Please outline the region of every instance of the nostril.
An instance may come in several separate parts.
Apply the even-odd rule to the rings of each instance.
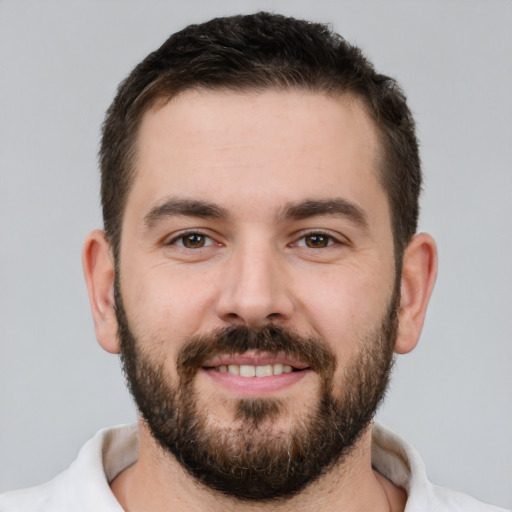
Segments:
[[[239,322],[242,321],[242,318],[237,314],[233,312],[229,312],[231,313],[227,313],[224,317],[225,320],[231,322],[235,321]]]

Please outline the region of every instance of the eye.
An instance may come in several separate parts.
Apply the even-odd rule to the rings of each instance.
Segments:
[[[304,241],[306,246],[310,248],[323,248],[334,243],[331,237],[323,234],[312,234],[304,237]]]
[[[213,244],[214,242],[210,237],[204,234],[196,232],[190,232],[188,233],[182,234],[170,241],[168,245],[177,245],[177,246],[189,249],[199,249]]]
[[[333,236],[322,233],[310,233],[301,237],[294,245],[300,247],[304,247],[316,249],[326,248],[339,242]]]

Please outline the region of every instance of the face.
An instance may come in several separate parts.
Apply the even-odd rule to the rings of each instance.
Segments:
[[[395,333],[397,292],[395,284],[392,231],[387,198],[378,178],[378,140],[371,122],[356,101],[297,91],[250,94],[190,91],[145,114],[140,130],[135,179],[125,209],[118,267],[116,302],[123,356],[131,386],[149,428],[160,443],[182,460],[188,469],[202,467],[193,474],[208,485],[241,498],[260,499],[291,495],[345,456],[369,422],[386,386]],[[253,475],[240,472],[246,466],[254,467]]]

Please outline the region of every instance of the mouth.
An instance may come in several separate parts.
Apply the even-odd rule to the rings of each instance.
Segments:
[[[202,369],[210,378],[233,391],[244,394],[258,394],[277,391],[292,385],[311,373],[311,367],[299,361],[295,361],[288,357],[254,353],[250,354],[227,355],[218,357],[203,364]]]
[[[249,352],[242,354],[229,354],[218,356],[213,359],[206,361],[203,365],[203,370],[210,370],[248,378],[255,377],[266,377],[292,373],[311,369],[309,365],[282,354],[272,355],[274,354],[255,352]]]
[[[307,370],[307,368],[295,368],[289,365],[280,363],[275,364],[259,365],[236,364],[222,365],[211,367],[202,367],[206,370],[211,370],[223,373],[228,373],[232,375],[247,378],[256,377],[260,378],[274,376]]]

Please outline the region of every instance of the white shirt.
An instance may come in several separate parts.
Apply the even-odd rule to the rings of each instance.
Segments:
[[[39,486],[6,493],[0,496],[0,512],[124,512],[110,489],[109,483],[120,473],[135,462],[137,458],[137,425],[126,425],[102,430],[83,446],[77,458],[69,468],[47,483]],[[423,462],[414,448],[395,434],[379,424],[375,424],[373,429],[372,446],[372,466],[396,485],[405,489],[408,496],[405,512],[506,512],[502,509],[484,504],[464,494],[433,485],[427,479]]]

